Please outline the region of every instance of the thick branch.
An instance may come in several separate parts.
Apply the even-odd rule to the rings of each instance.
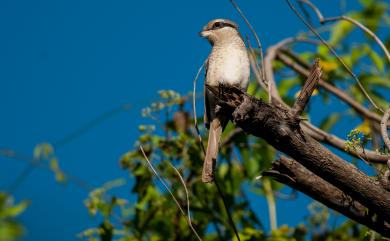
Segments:
[[[312,172],[338,188],[352,197],[352,198],[378,214],[383,216],[386,221],[390,221],[390,193],[384,189],[373,179],[367,176],[351,164],[345,161],[331,152],[309,136],[303,132],[299,124],[289,111],[264,102],[248,95],[243,91],[233,87],[223,87],[224,94],[218,94],[218,90],[209,87],[210,90],[220,97],[220,104],[224,107],[221,109],[232,111],[232,118],[235,125],[242,128],[245,132],[264,139],[272,146],[295,159]]]
[[[307,195],[351,219],[363,224],[381,234],[390,237],[390,225],[380,220],[375,219],[375,215],[366,211],[366,207],[358,202],[354,201],[351,197],[321,178],[312,173],[303,166],[294,160],[282,156],[278,161],[274,162],[271,170],[262,174],[274,177],[278,181],[291,187]]]
[[[334,135],[328,133],[314,126],[308,122],[303,122],[301,127],[305,127],[305,132],[310,133],[310,136],[316,140],[325,144],[327,144],[358,158],[363,158],[367,161],[374,163],[386,163],[390,156],[385,155],[381,155],[381,154],[371,150],[366,150],[368,149],[363,150],[359,147],[355,149],[346,149],[346,142],[338,137]]]
[[[363,158],[368,161],[375,163],[385,163],[389,157],[381,155],[376,152],[359,148],[355,150],[349,149],[345,150],[346,143],[345,140],[331,134],[327,133],[307,122],[303,122],[304,131],[310,134],[316,140],[333,146],[342,151],[359,158]],[[294,61],[281,54],[280,52],[286,52],[286,45],[299,41],[314,43],[312,40],[297,38],[287,38],[270,47],[267,51],[267,55],[265,59],[265,70],[266,74],[273,77],[272,61],[277,57],[288,66],[292,68],[303,76],[308,77],[308,73],[307,68],[311,67],[306,63],[297,56],[290,56]],[[344,98],[351,101],[345,103],[356,104],[357,110],[367,110],[367,117],[371,117],[370,114],[376,115],[379,121],[380,117],[366,109],[347,95],[342,93],[340,90],[332,94],[334,94],[345,102]],[[273,103],[278,104],[283,107],[290,108],[287,104],[283,102],[279,95],[276,88],[269,88],[268,91],[274,91],[273,96],[279,96],[278,98],[273,98]],[[334,87],[330,90],[337,88],[320,80],[319,85],[324,85],[323,88],[329,88]],[[268,81],[274,81],[274,78],[269,78]],[[266,84],[260,81],[261,86]],[[337,96],[338,92],[341,96]],[[295,61],[300,64],[295,63],[294,60]],[[355,107],[351,105],[353,109]]]
[[[389,157],[378,153],[374,151],[357,149],[358,150],[345,150],[346,145],[345,141],[333,135],[323,131],[317,128],[310,124],[305,122],[303,126],[308,127],[304,130],[310,129],[310,135],[315,139],[324,143],[331,145],[356,157],[360,158],[362,157],[370,162],[374,162],[385,163]],[[370,111],[347,95],[335,86],[331,85],[321,79],[319,82],[319,86],[333,94],[343,101],[349,105],[359,114],[363,117],[374,121],[379,123],[381,119],[380,116]],[[309,75],[309,71],[297,62],[301,63],[306,66],[307,64],[297,56],[293,55],[291,59],[287,57],[284,54],[278,53],[277,56],[278,59],[291,68],[299,74],[306,77]],[[295,63],[292,59],[298,61]],[[284,49],[283,53],[287,53]],[[390,124],[388,121],[388,127]]]

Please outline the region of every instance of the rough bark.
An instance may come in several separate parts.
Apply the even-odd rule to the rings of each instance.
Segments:
[[[241,90],[234,87],[221,86],[217,89],[209,88],[220,99],[221,110],[231,113],[233,123],[238,127],[242,128],[246,133],[262,138],[275,148],[296,160],[311,172],[318,176],[339,189],[356,201],[367,207],[370,212],[374,212],[377,216],[379,220],[390,222],[390,193],[383,188],[375,178],[366,175],[353,165],[342,159],[330,151],[308,135],[304,133],[300,126],[300,120],[291,114],[291,111],[277,106],[268,104],[263,101],[248,95]]]
[[[375,213],[367,212],[367,208],[339,189],[311,172],[295,160],[288,158],[282,156],[280,159],[274,162],[270,171],[263,173],[263,175],[270,176],[274,178],[278,181],[291,187],[303,193],[351,219],[365,225],[375,231],[384,235],[390,234],[390,225],[382,220],[376,218]]]

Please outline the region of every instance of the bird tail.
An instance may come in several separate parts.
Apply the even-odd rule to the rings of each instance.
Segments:
[[[220,118],[216,118],[214,119],[213,119],[210,126],[209,133],[208,144],[205,158],[203,166],[202,177],[202,181],[205,183],[209,183],[214,181],[214,173],[216,161],[218,154],[219,143],[223,128],[219,119]]]

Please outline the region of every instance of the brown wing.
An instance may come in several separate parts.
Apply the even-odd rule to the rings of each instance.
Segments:
[[[209,129],[210,125],[210,121],[212,120],[210,114],[210,94],[211,94],[210,92],[205,85],[207,81],[207,75],[208,69],[209,59],[206,60],[205,69],[204,86],[204,123],[207,129]]]

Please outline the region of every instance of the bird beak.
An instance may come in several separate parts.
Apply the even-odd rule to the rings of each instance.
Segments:
[[[211,34],[210,31],[202,31],[198,33],[200,34],[199,35],[202,37],[206,38]]]

